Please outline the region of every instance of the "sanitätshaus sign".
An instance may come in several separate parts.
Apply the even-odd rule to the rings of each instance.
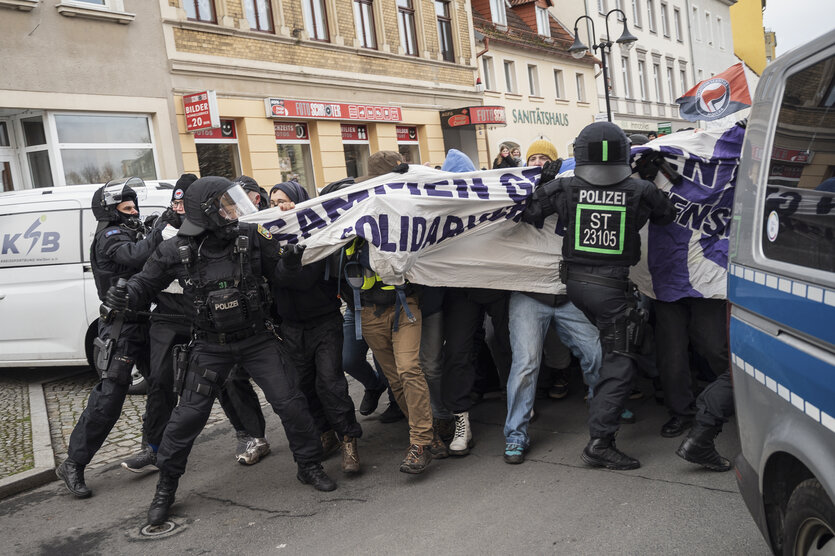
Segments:
[[[568,114],[563,112],[554,112],[542,110],[540,108],[527,110],[517,109],[512,109],[511,114],[513,124],[529,124],[544,125],[569,126],[569,121]]]

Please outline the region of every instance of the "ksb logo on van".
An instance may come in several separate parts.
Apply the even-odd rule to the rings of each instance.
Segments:
[[[40,215],[28,228],[25,232],[13,233],[4,233],[2,243],[2,250],[0,254],[21,254],[21,249],[26,249],[28,241],[28,249],[24,255],[29,255],[40,242],[40,253],[48,253],[55,252],[59,249],[60,233],[53,231],[40,231],[38,229],[41,224],[46,222],[47,215]]]

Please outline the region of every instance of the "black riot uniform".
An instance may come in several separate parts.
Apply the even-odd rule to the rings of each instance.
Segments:
[[[109,320],[99,319],[99,334],[94,352],[97,370],[102,374],[102,379],[92,391],[87,405],[70,437],[67,460],[58,468],[57,473],[74,495],[87,498],[91,493],[84,483],[83,470],[100,448],[119,417],[131,380],[131,375],[134,365],[147,375],[147,322],[129,314],[111,316]],[[118,210],[131,202],[138,210],[138,201],[135,187],[146,187],[140,178],[110,181],[93,194],[92,210],[98,224],[91,247],[90,260],[99,297],[103,300],[108,289],[139,271],[161,240],[161,227],[155,227],[147,236],[138,215]]]
[[[224,178],[206,177],[194,182],[185,194],[186,219],[175,238],[163,243],[141,272],[129,279],[126,296],[114,288],[106,294],[109,305],[120,310],[129,304],[135,308],[147,306],[155,294],[177,279],[192,307],[194,338],[180,400],[166,428],[157,456],[160,479],[147,517],[152,525],[163,524],[173,501],[179,478],[184,472],[188,455],[195,440],[205,425],[220,387],[236,364],[246,371],[263,390],[268,401],[280,417],[299,469],[298,479],[323,491],[337,488],[320,466],[322,447],[305,399],[297,387],[295,373],[269,329],[269,281],[274,280],[280,248],[269,232],[259,226],[237,222],[238,216],[257,211],[242,188]]]
[[[603,355],[600,378],[590,401],[589,425],[591,440],[582,455],[587,464],[615,469],[633,469],[640,466],[639,462],[616,449],[614,440],[623,406],[629,395],[636,370],[630,351],[634,351],[643,324],[643,314],[630,305],[628,276],[630,267],[639,261],[641,254],[639,231],[648,220],[660,225],[671,223],[675,215],[674,207],[665,194],[652,183],[631,177],[629,142],[622,130],[610,122],[598,122],[585,127],[575,141],[576,176],[556,179],[538,188],[523,216],[524,221],[539,223],[544,217],[556,212],[566,229],[562,251],[564,262],[563,274],[569,298],[599,328]]]

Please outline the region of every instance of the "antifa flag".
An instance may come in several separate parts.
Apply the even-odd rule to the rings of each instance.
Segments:
[[[749,92],[743,64],[738,63],[721,73],[698,83],[681,97],[676,100],[680,108],[680,116],[689,121],[711,121],[721,118],[750,106],[752,102]]]

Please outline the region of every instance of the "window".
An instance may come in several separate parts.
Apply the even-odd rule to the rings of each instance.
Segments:
[[[601,14],[605,14],[607,13],[606,4],[606,0],[597,0],[597,8],[599,13]]]
[[[304,122],[275,121],[274,126],[279,167],[281,174],[281,182],[294,180],[301,184],[312,196],[316,196],[316,190],[312,163],[308,124]]]
[[[398,12],[398,21],[400,41],[404,54],[414,56],[418,56],[418,50],[416,38],[415,17],[415,11],[413,5],[412,0],[397,0]]]
[[[624,56],[621,60],[622,71],[622,75],[624,83],[624,96],[627,98],[633,98],[631,86],[631,76],[628,57]]]
[[[640,28],[641,26],[641,17],[640,4],[640,0],[631,0],[632,4],[633,26]]]
[[[327,16],[324,0],[302,0],[302,8],[305,24],[305,29],[310,39],[327,42],[329,38]]]
[[[705,41],[710,45],[714,44],[713,43],[710,13],[706,12],[705,13],[704,36]]]
[[[536,6],[537,29],[539,35],[547,37],[551,37],[550,30],[550,21],[548,9]]]
[[[538,67],[535,65],[528,65],[527,68],[530,96],[541,96],[540,91],[538,75]]]
[[[577,96],[578,102],[583,102],[583,103],[587,102],[585,88],[584,76],[580,73],[576,73],[576,80]]]
[[[722,49],[725,48],[723,28],[722,25],[722,18],[718,17],[716,21],[717,25],[716,24],[717,29],[716,38],[718,46]]]
[[[682,35],[681,20],[681,16],[679,8],[674,8],[674,19],[675,37],[677,41],[682,42],[683,40]]]
[[[195,132],[194,137],[200,173],[204,176],[220,176],[231,180],[241,174],[240,156],[239,152],[235,121],[223,119],[220,128]]]
[[[493,59],[488,56],[482,56],[482,75],[484,82],[484,86],[486,90],[495,90],[495,82],[493,70]]]
[[[646,77],[645,62],[639,59],[638,64],[638,75],[640,91],[640,96],[641,100],[648,101],[649,99],[647,94]]]
[[[376,49],[377,45],[374,23],[373,5],[372,0],[353,0],[353,9],[355,26],[356,32],[357,44],[364,48]]]
[[[506,26],[507,24],[505,5],[505,0],[490,0],[490,6],[492,22],[499,25]]]
[[[123,115],[55,114],[54,118],[60,156],[67,185],[101,183],[123,176],[135,176],[145,179],[157,179],[155,159],[148,118],[144,116]]]
[[[273,32],[274,30],[271,11],[270,0],[244,0],[244,7],[247,19],[252,30],[267,32]]]
[[[437,19],[438,32],[439,38],[440,52],[443,60],[450,62],[455,62],[455,57],[453,43],[451,19],[450,14],[449,1],[443,0],[435,0],[435,8]]]
[[[690,25],[691,31],[691,36],[696,40],[701,40],[699,30],[699,19],[698,8],[694,6],[692,8]]]
[[[398,145],[398,151],[403,158],[403,161],[408,164],[421,164],[418,131],[417,127],[409,126],[396,126],[396,133]]]
[[[686,75],[686,71],[684,69],[680,70],[680,77],[681,95],[683,95],[688,91]]]
[[[667,4],[662,2],[661,5],[661,14],[662,32],[665,37],[670,37],[670,32],[668,14],[668,8]]]
[[[368,160],[370,156],[370,151],[367,128],[367,125],[342,124],[341,129],[342,135],[343,149],[347,175],[354,178],[368,174]]]
[[[656,96],[657,102],[662,103],[664,102],[663,87],[662,89],[661,79],[660,64],[653,64],[653,77]]]
[[[654,33],[656,32],[655,9],[654,4],[654,0],[647,0],[648,27],[650,32]]]
[[[835,57],[829,57],[788,77],[774,132],[774,143],[770,153],[763,156],[768,167],[767,184],[764,200],[761,239],[763,254],[770,259],[829,272],[835,271],[835,244],[832,239],[832,232],[835,225],[835,195],[832,188],[835,176],[835,147],[829,135],[820,131],[835,129]],[[811,288],[807,297],[812,298]]]
[[[181,4],[187,15],[188,19],[198,21],[216,23],[216,18],[213,0],[183,0]]]
[[[25,118],[21,120],[24,138],[24,149],[29,167],[32,186],[36,188],[41,187],[50,187],[54,186],[43,118],[40,116]]]
[[[565,93],[563,77],[563,71],[558,69],[554,70],[555,93],[555,97],[560,99],[565,98]]]
[[[620,10],[623,11],[623,0],[615,0],[615,8]],[[620,23],[624,21],[624,17],[621,13],[617,13],[616,15],[617,19]]]
[[[504,61],[503,65],[506,85],[506,91],[509,93],[516,93],[515,65],[513,61]]]
[[[668,89],[669,98],[671,104],[675,102],[676,97],[673,79],[673,67],[666,67],[666,73]]]

